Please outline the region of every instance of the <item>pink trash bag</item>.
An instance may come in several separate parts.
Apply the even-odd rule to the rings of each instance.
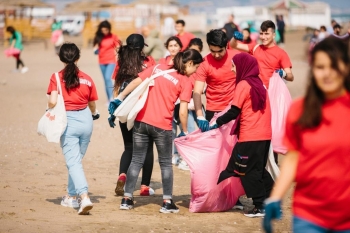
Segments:
[[[7,57],[9,57],[15,55],[20,54],[21,51],[19,49],[15,48],[9,48],[4,51],[4,52]]]
[[[202,133],[199,129],[186,136],[175,139],[174,141],[179,153],[189,166],[191,173],[191,198],[189,212],[217,212],[230,210],[235,204],[240,196],[244,195],[245,193],[239,178],[232,177],[225,180],[218,184],[217,183],[221,171],[225,170],[231,155],[233,148],[237,141],[236,135],[231,135],[236,125],[234,120],[216,129]],[[214,116],[212,121],[214,121],[220,116],[228,110],[232,106],[228,106],[224,111]]]
[[[271,116],[272,138],[272,145],[273,151],[282,154],[286,154],[287,150],[283,143],[282,143],[285,130],[285,126],[287,114],[291,104],[292,100],[289,90],[284,82],[277,73],[274,73],[269,82],[269,86],[268,93],[270,101],[271,109]]]
[[[51,41],[52,43],[56,43],[62,34],[63,33],[62,30],[56,30],[52,32],[51,37]]]

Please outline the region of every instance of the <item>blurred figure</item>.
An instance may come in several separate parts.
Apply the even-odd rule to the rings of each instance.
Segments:
[[[55,18],[51,26],[51,32],[52,30],[51,36],[51,40],[54,45],[55,49],[55,52],[58,56],[60,49],[61,46],[64,42],[64,38],[62,28],[62,22],[58,22]]]
[[[308,55],[308,59],[310,66],[311,64],[311,54],[312,50],[314,47],[318,42],[318,38],[320,31],[317,29],[315,29],[312,36],[311,37],[309,42]]]
[[[186,51],[188,49],[194,49],[201,53],[203,49],[203,43],[201,39],[199,38],[193,38],[190,42],[187,48],[186,47]]]
[[[95,34],[95,37],[93,41],[94,49],[94,53],[98,55],[100,68],[104,79],[106,95],[109,103],[113,98],[113,88],[112,75],[116,65],[117,59],[116,52],[119,48],[120,44],[119,38],[115,35],[111,33],[111,24],[107,21],[102,21],[98,26],[98,28]]]
[[[339,36],[340,36],[340,33],[342,28],[339,24],[335,24],[333,27],[333,34]]]
[[[164,55],[163,46],[163,44],[159,37],[159,33],[156,29],[150,30],[151,29],[147,26],[144,26],[142,29],[142,34],[145,40],[145,42],[148,46],[144,47],[144,53],[148,56],[150,56],[154,58],[157,63]]]
[[[181,40],[182,46],[183,46],[181,51],[182,51],[186,48],[187,48],[189,43],[191,39],[195,38],[195,36],[191,33],[185,31],[185,21],[183,20],[178,20],[176,21],[175,30],[176,30],[178,34],[176,36]]]
[[[333,34],[334,30],[334,26],[337,24],[338,24],[336,20],[332,19],[331,21],[331,25],[327,27],[327,32],[329,35]]]
[[[254,46],[256,45],[256,41],[253,41],[251,38],[251,33],[249,28],[246,28],[242,30],[243,38],[243,44],[254,45]]]
[[[321,41],[326,38],[329,34],[328,34],[325,26],[321,26],[320,29],[320,31],[318,37],[318,41]]]
[[[181,41],[178,37],[174,36],[168,38],[164,45],[167,50],[168,50],[169,54],[169,55],[164,58],[162,58],[159,60],[159,64],[165,64],[169,66],[173,66],[174,63],[173,62],[174,57],[183,49],[183,45]]]
[[[312,52],[311,74],[308,87],[304,98],[297,100],[293,103],[287,116],[284,144],[288,147],[288,152],[284,158],[280,173],[270,197],[265,202],[265,209],[264,228],[266,232],[272,233],[271,220],[281,217],[281,200],[295,181],[296,183],[293,199],[293,233],[300,233],[308,232],[317,233],[350,233],[350,218],[346,203],[350,203],[350,146],[349,142],[350,134],[350,84],[349,67],[350,61],[347,45],[337,38],[329,37],[317,44]]]
[[[277,18],[277,27],[280,37],[280,43],[283,44],[284,44],[285,40],[284,42],[285,27],[285,23],[283,17],[283,15],[278,15]]]
[[[223,29],[225,30],[226,35],[228,39],[229,42],[233,36],[233,35],[235,31],[239,31],[239,29],[238,25],[234,23],[234,16],[232,13],[228,18],[228,22],[224,25]]]
[[[22,69],[20,71],[21,73],[25,73],[28,71],[28,67],[25,66],[23,62],[20,58],[21,51],[23,50],[22,38],[22,34],[18,31],[16,31],[14,27],[10,26],[9,25],[6,29],[7,32],[11,34],[10,41],[10,49],[18,49],[12,55],[16,60],[16,70],[15,68],[14,72],[19,72],[19,69],[21,65],[22,67]]]

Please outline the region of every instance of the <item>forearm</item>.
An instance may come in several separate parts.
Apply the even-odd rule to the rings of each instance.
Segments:
[[[237,43],[237,40],[233,38],[230,41],[230,47],[233,48],[237,49],[241,51],[249,52],[249,46],[247,44]]]
[[[13,47],[15,46],[16,40],[14,39],[11,44],[10,47],[14,48]]]
[[[291,73],[287,73],[286,71],[286,75],[285,80],[289,81],[293,81],[294,79],[294,75]]]
[[[182,127],[183,132],[188,132],[187,126],[188,116],[188,103],[184,101],[181,101],[180,104],[179,116]]]
[[[193,94],[194,108],[195,106],[196,115],[199,116],[203,116],[202,107],[201,94],[197,93],[194,92]]]
[[[96,112],[96,102],[94,101],[90,101],[88,104],[90,110],[92,114]]]
[[[241,109],[234,105],[231,105],[231,108],[223,115],[217,118],[216,123],[220,126],[229,122],[237,118],[239,115],[241,111]]]

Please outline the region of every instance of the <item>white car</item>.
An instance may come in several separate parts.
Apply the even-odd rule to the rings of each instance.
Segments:
[[[58,22],[62,22],[62,28],[63,32],[68,34],[71,35],[79,35],[82,31],[84,27],[85,21],[85,16],[81,15],[63,15],[61,16],[57,16],[56,19]]]

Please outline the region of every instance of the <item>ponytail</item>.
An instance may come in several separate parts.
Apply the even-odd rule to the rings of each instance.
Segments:
[[[65,87],[68,92],[72,89],[78,87],[79,87],[80,83],[78,75],[80,69],[76,66],[75,62],[80,58],[80,51],[77,46],[73,43],[66,43],[61,46],[60,50],[59,55],[61,61],[66,64],[66,65],[63,71],[63,79],[65,83]]]
[[[174,63],[173,68],[179,73],[183,75],[187,74],[186,73],[186,64],[188,61],[192,61],[194,65],[199,64],[204,61],[200,53],[196,50],[192,49],[188,49],[183,52],[180,52],[174,57],[173,61]]]

